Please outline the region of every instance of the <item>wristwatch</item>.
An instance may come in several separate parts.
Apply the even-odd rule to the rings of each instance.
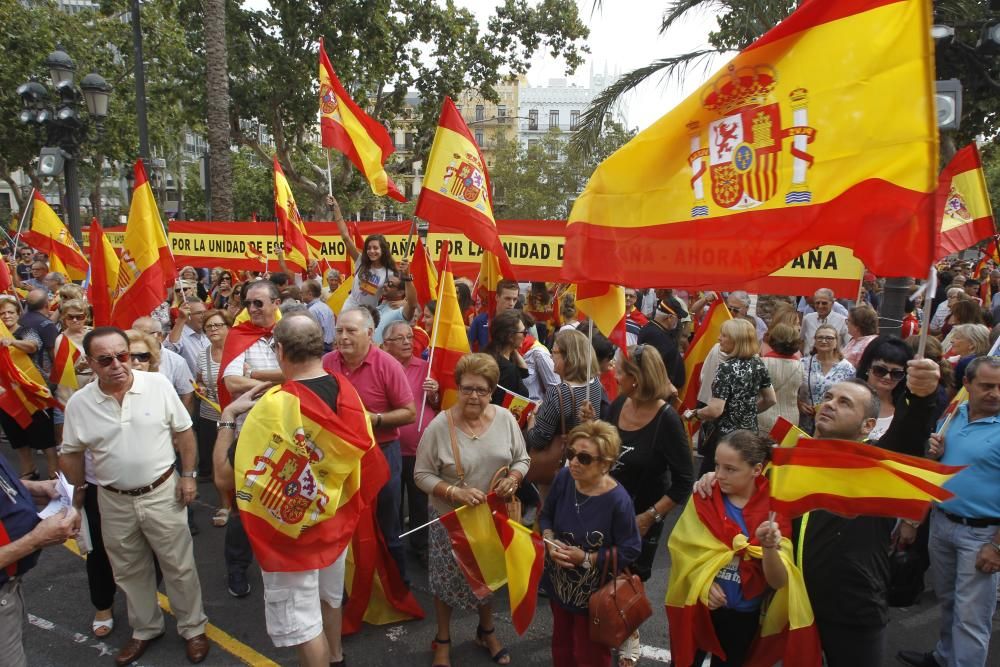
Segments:
[[[185,478],[192,478],[192,479],[197,477],[197,472],[195,471],[182,472],[180,473],[180,477]]]
[[[660,524],[665,517],[656,510],[655,506],[651,506],[647,511],[647,512],[652,514],[655,522]]]
[[[592,565],[590,559],[590,555],[588,552],[584,552],[584,557],[583,561],[580,565],[581,569],[587,570],[591,569]]]

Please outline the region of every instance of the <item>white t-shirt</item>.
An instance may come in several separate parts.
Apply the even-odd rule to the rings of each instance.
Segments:
[[[168,379],[159,373],[132,371],[133,384],[123,397],[122,403],[101,391],[98,382],[91,383],[74,394],[66,404],[63,437],[63,452],[70,453],[86,451],[92,455],[92,476],[98,484],[124,490],[139,488],[153,482],[175,464],[174,434],[190,429],[193,422]]]

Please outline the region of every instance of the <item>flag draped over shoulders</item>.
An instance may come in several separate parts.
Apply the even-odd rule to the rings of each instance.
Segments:
[[[339,386],[336,412],[303,384],[291,380],[266,392],[250,412],[242,428],[235,455],[236,498],[248,538],[263,570],[275,572],[320,569],[333,563],[348,545],[364,510],[371,506],[388,477],[388,466],[376,446],[367,414],[355,389],[342,375],[333,374]],[[371,465],[365,466],[362,461],[370,457]]]
[[[727,517],[721,493],[717,487],[712,497],[707,499],[695,494],[685,508],[668,541],[671,558],[671,568],[666,597],[666,608],[669,625],[671,651],[674,664],[690,666],[698,649],[725,657],[713,626],[708,605],[709,591],[717,575],[734,558],[740,558],[740,568],[744,597],[749,598],[767,592],[767,585],[761,568],[753,563],[763,558],[763,550],[755,536],[748,538],[741,533],[736,523]],[[790,539],[791,527],[785,517],[777,516],[782,536],[779,554],[788,574],[788,585],[771,593],[762,606],[761,629],[747,657],[747,667],[762,667],[783,659],[785,665],[817,667],[821,664],[819,640],[801,572],[794,564]],[[768,481],[759,476],[756,491],[742,511],[746,525],[751,534],[768,516]]]
[[[220,405],[224,408],[232,401],[232,397],[225,385],[223,374],[232,361],[245,352],[255,343],[262,338],[270,339],[272,335],[273,328],[258,327],[247,319],[237,324],[230,329],[224,345],[219,368],[217,383],[217,393]]]
[[[689,289],[741,289],[746,281],[766,276],[806,251],[827,244],[847,247],[879,276],[924,275],[931,262],[937,221],[935,207],[938,153],[929,0],[804,0],[795,12],[743,51],[674,109],[600,164],[574,205],[566,229],[564,281],[590,280],[629,285],[666,285]]]

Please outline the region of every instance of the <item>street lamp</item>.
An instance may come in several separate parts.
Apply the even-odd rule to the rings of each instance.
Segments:
[[[55,94],[51,95],[48,87],[34,79],[17,87],[17,94],[21,97],[23,108],[19,118],[22,123],[34,126],[41,141],[43,128],[45,132],[43,145],[39,157],[38,174],[51,179],[65,172],[69,230],[78,243],[83,241],[80,217],[80,202],[77,163],[81,146],[88,138],[91,119],[96,127],[98,138],[103,134],[103,124],[108,115],[111,87],[101,75],[93,72],[85,76],[77,89],[73,81],[76,65],[62,46],[58,45],[45,61]],[[86,104],[88,117],[80,115],[80,100]],[[53,104],[48,103],[51,96]]]

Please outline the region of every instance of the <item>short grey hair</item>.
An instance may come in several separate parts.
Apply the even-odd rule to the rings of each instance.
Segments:
[[[749,305],[750,299],[748,292],[741,290],[737,290],[729,293],[728,298],[734,298],[740,301],[745,305]]]
[[[375,328],[374,320],[371,314],[366,308],[358,307],[352,307],[341,312],[341,318],[346,314],[354,312],[358,313],[361,316],[364,326],[373,331]]]
[[[413,330],[412,329],[411,325],[407,322],[400,320],[396,320],[388,325],[383,333],[383,339],[393,336],[393,331],[398,328],[405,327],[409,330]]]
[[[51,280],[60,286],[65,284],[65,278],[62,273],[58,272],[49,272],[45,277],[46,280]]]
[[[286,301],[279,306],[279,309],[283,317],[293,316],[292,315],[308,317],[314,321],[318,322],[315,316],[309,310],[307,305],[300,302],[290,301]]]
[[[247,295],[249,295],[250,291],[263,288],[268,290],[269,295],[272,300],[276,300],[280,298],[279,290],[275,284],[268,280],[258,280],[251,283],[247,288]]]
[[[881,407],[880,400],[875,390],[866,382],[859,378],[850,378],[837,384],[841,383],[854,385],[864,388],[869,397],[865,417],[867,419],[878,419]]]
[[[952,333],[965,337],[972,345],[977,356],[986,354],[989,350],[990,344],[990,329],[983,324],[966,323],[957,325],[952,328]]]
[[[819,297],[824,297],[829,299],[832,301],[835,297],[833,290],[828,288],[818,288],[814,294],[814,298]]]
[[[984,355],[978,357],[969,363],[965,372],[965,380],[971,383],[975,378],[981,366],[988,366],[992,369],[1000,369],[1000,357]]]

